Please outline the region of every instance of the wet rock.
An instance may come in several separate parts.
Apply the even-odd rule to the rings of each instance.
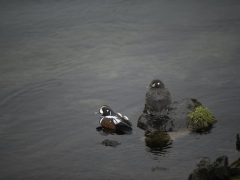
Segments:
[[[146,105],[142,115],[139,117],[137,126],[142,129],[152,132],[153,131],[162,131],[166,132],[177,131],[181,128],[187,128],[188,126],[188,115],[189,111],[191,111],[200,104],[202,104],[197,101],[198,100],[187,98],[176,102],[176,101],[170,104],[169,108],[167,112],[161,113],[161,115],[155,115],[149,114]]]
[[[215,162],[211,165],[210,166],[208,169],[208,174],[209,178],[215,180],[215,179],[218,180],[225,180],[229,179],[230,175],[228,167],[228,158],[226,156],[222,156],[222,157],[217,158]]]
[[[109,140],[107,139],[103,141],[102,144],[106,146],[116,147],[122,143],[120,143],[114,140]]]
[[[209,164],[210,166],[210,159],[207,157],[203,157],[197,165],[198,168],[206,168]]]
[[[194,170],[193,173],[191,173],[188,179],[189,180],[228,180],[230,177],[230,171],[228,165],[228,159],[226,156],[222,156],[222,157],[217,158],[215,162],[213,164],[209,164],[209,162],[205,163],[201,163],[201,167],[200,165],[199,168]]]
[[[234,162],[229,166],[230,168],[230,172],[231,176],[239,176],[240,174],[240,158]]]
[[[236,150],[240,151],[240,141],[239,134],[237,134],[236,139]]]

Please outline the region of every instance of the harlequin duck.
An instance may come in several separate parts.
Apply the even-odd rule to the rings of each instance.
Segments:
[[[119,126],[120,127],[126,127],[131,128],[132,125],[127,116],[123,116],[119,113],[115,113],[109,106],[105,105],[103,105],[99,110],[99,112],[97,113],[101,114],[100,120],[99,122],[101,125],[102,126],[109,129],[117,130]]]
[[[154,79],[150,84],[150,88],[147,92],[145,97],[146,101],[145,107],[148,113],[151,114],[155,115],[158,114],[163,115],[168,109],[169,105],[171,102],[171,97],[170,93],[167,88],[166,89],[162,81],[158,79]]]

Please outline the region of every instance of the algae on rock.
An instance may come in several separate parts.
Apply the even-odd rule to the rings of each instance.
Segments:
[[[189,112],[188,115],[188,119],[189,125],[190,125],[195,128],[196,126],[196,128],[200,128],[207,127],[213,124],[217,121],[215,117],[212,114],[210,110],[202,106],[199,106],[194,109],[194,110]]]

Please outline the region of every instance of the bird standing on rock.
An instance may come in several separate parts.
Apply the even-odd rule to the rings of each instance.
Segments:
[[[167,88],[166,89],[162,81],[158,79],[154,79],[150,84],[150,88],[147,92],[145,98],[146,101],[145,108],[149,114],[156,115],[163,115],[167,112],[168,108],[171,103],[171,97],[170,93]]]

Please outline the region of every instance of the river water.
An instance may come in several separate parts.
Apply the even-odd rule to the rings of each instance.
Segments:
[[[143,1],[110,0],[94,1],[74,0],[58,1],[2,0],[0,4],[0,179],[28,180],[43,179],[109,179],[113,180],[132,179],[186,179],[202,157],[209,157],[212,163],[217,157],[225,155],[229,157],[229,164],[240,157],[235,145],[236,134],[240,132],[240,95],[240,1],[234,0],[192,1],[188,0],[180,1],[155,0]],[[184,132],[173,133],[172,137],[173,143],[160,151],[154,151],[145,144],[143,131],[137,127],[137,121],[143,110],[146,87],[154,77],[162,80],[171,93],[173,101],[189,98],[195,98],[212,111],[218,121],[210,133],[201,135]],[[99,117],[93,113],[105,103],[116,111],[128,116],[134,127],[131,135],[104,134],[95,130],[99,125]],[[106,139],[115,140],[122,144],[116,148],[104,146],[100,143]]]

